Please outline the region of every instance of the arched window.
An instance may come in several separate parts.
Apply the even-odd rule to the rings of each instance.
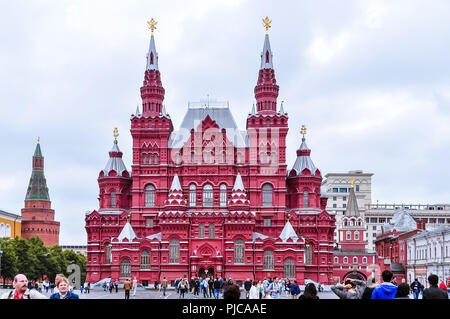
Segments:
[[[351,237],[351,233],[352,232],[348,231],[346,233],[346,240],[351,240],[352,236]]]
[[[264,252],[264,270],[273,270],[274,268],[274,255],[273,251],[269,250],[268,250]]]
[[[234,254],[234,262],[237,263],[244,263],[244,246],[245,248],[244,241],[241,239],[239,239],[235,241]]]
[[[6,235],[5,226],[2,222],[0,225],[0,238],[4,238]]]
[[[334,257],[334,263],[337,264],[339,263],[339,258],[338,257]]]
[[[145,189],[145,207],[154,207],[155,205],[155,187],[152,185],[147,185]]]
[[[140,268],[143,269],[150,269],[150,265],[151,259],[150,252],[147,250],[143,250],[141,254],[141,263]]]
[[[123,278],[130,278],[131,276],[131,263],[129,259],[126,258],[122,260],[120,266],[120,277]]]
[[[242,156],[240,152],[238,153],[237,154],[237,162],[238,164],[241,163],[242,157],[241,159]]]
[[[284,264],[284,277],[290,279],[295,278],[295,264],[293,259],[290,258],[286,260]]]
[[[357,231],[355,231],[354,236],[354,240],[359,240],[360,239],[359,236],[359,232]]]
[[[105,264],[111,264],[112,257],[111,244],[107,243],[105,245]]]
[[[6,232],[5,237],[11,237],[11,226],[8,224],[6,224]]]
[[[353,257],[353,264],[358,264],[358,258],[357,257]]]
[[[213,239],[214,237],[215,239],[215,228],[214,224],[210,224],[209,227],[209,238]]]
[[[363,257],[362,259],[362,263],[365,264],[367,264],[367,257]]]
[[[189,188],[189,205],[192,206],[196,206],[196,188],[195,184],[191,184]]]
[[[206,184],[203,188],[203,206],[213,206],[213,188],[210,184]]]
[[[348,263],[348,257],[344,257],[343,259],[343,263],[346,264]]]
[[[179,263],[179,257],[180,247],[179,242],[177,239],[173,239],[170,241],[169,248],[169,263]]]
[[[272,202],[273,190],[272,186],[269,184],[265,184],[262,189],[262,205],[265,206],[272,206]]]
[[[111,196],[110,200],[111,198],[110,205],[111,203],[110,207],[112,208],[115,208],[116,206],[116,194],[113,190],[110,195]]]
[[[223,207],[227,205],[227,188],[225,184],[221,184],[220,187],[220,206]]]
[[[309,265],[313,263],[313,248],[311,244],[307,244],[305,250],[305,264],[307,264]]]
[[[272,154],[272,164],[276,164],[277,162],[277,154],[278,153],[274,152]]]
[[[303,194],[303,206],[304,208],[308,208],[309,207],[308,204],[308,193],[309,195],[308,191],[304,191]]]
[[[158,162],[157,158],[159,158],[157,156],[159,155],[157,154],[154,155],[154,159],[153,163],[156,165]]]

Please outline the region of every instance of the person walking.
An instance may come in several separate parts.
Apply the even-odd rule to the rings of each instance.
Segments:
[[[200,282],[198,278],[197,277],[194,281],[194,287],[193,285],[194,294],[194,298],[197,299],[199,298]]]
[[[114,289],[114,283],[112,278],[108,284],[110,294],[111,292],[112,294],[113,287]]]
[[[131,285],[132,285],[130,281],[128,280],[130,279],[126,279],[124,283],[125,297],[125,299],[129,299],[130,295]]]
[[[215,279],[213,284],[214,292],[215,299],[219,299],[220,295],[220,293],[221,285],[218,277],[215,278],[217,279]]]
[[[184,300],[184,295],[187,289],[187,281],[183,278],[180,282],[178,287],[180,295],[179,298],[181,298],[181,296]]]
[[[293,283],[289,285],[290,292],[292,297],[292,299],[298,299],[298,297],[300,294],[300,287],[297,282],[295,279]]]
[[[275,299],[279,299],[281,291],[281,286],[279,282],[279,280],[277,276],[275,276],[273,281],[269,286],[268,291],[270,294],[271,298]]]
[[[62,277],[58,282],[58,291],[60,292],[55,293],[50,296],[50,299],[79,299],[78,295],[70,291],[69,290],[69,281],[66,277]]]
[[[397,291],[397,286],[391,283],[391,281],[393,277],[393,273],[389,270],[385,270],[382,274],[383,283],[382,283],[375,288],[372,294],[371,299],[394,299],[396,295]]]
[[[136,290],[137,288],[138,282],[136,277],[135,276],[132,283],[133,292],[133,296],[134,298],[136,294]]]
[[[119,281],[117,278],[114,285],[116,293],[118,293]]]
[[[209,279],[208,277],[204,279],[202,285],[203,283],[203,288],[202,286],[204,298],[208,298],[209,296],[208,297],[209,282],[208,284]]]
[[[246,292],[246,299],[249,299],[249,294],[250,290],[253,285],[252,286],[252,282],[248,277],[247,279],[244,283],[244,288]]]
[[[14,277],[14,283],[15,289],[8,291],[1,295],[0,299],[47,299],[46,296],[33,289],[28,289],[28,281],[27,277],[23,274],[19,274]]]
[[[163,291],[163,296],[166,296],[166,290],[168,286],[168,281],[167,283],[166,277],[164,277],[161,283],[161,287]]]
[[[254,280],[248,294],[248,299],[260,299],[260,297],[258,289],[258,281],[256,280]]]
[[[421,285],[417,278],[416,278],[414,282],[412,283],[410,287],[411,287],[411,291],[413,292],[414,299],[418,299],[421,288]]]
[[[438,287],[438,276],[434,274],[432,274],[428,277],[428,281],[430,285],[431,286],[423,290],[423,299],[448,299],[448,292],[443,290],[442,289]]]
[[[331,287],[331,289],[336,295],[340,297],[340,299],[362,299],[362,296],[366,287],[366,282],[361,280],[353,279],[347,279],[344,285],[337,284],[337,285]],[[359,287],[356,286],[358,285]]]

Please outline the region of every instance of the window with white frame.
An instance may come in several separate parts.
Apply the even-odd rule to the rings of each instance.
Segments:
[[[189,206],[196,206],[196,186],[195,184],[191,184],[189,188]]]
[[[155,187],[152,185],[147,185],[145,189],[145,207],[154,207],[155,205]]]
[[[213,206],[213,188],[210,184],[206,184],[203,188],[203,206]]]
[[[242,239],[238,239],[235,241],[234,250],[234,262],[237,263],[244,263],[244,246],[245,248],[244,242]]]
[[[264,265],[263,263],[264,270],[273,270],[274,268],[274,254],[272,250],[268,250],[264,252]]]
[[[227,204],[227,188],[225,184],[221,184],[220,187],[220,205],[221,207],[225,207]]]

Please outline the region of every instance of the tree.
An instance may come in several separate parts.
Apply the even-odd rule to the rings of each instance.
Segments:
[[[1,262],[1,276],[3,279],[3,284],[5,284],[5,280],[8,279],[12,280],[17,273],[17,258],[14,247],[13,241],[8,238],[3,238],[5,239],[0,239],[0,246],[2,251]]]

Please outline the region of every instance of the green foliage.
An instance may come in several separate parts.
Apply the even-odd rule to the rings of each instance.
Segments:
[[[1,260],[1,276],[4,282],[7,279],[13,279],[16,274],[21,273],[26,275],[29,280],[40,280],[44,277],[47,276],[52,283],[57,273],[62,273],[67,275],[66,270],[69,263],[75,263],[80,266],[81,272],[81,282],[84,282],[86,275],[86,267],[87,261],[85,256],[81,254],[77,254],[70,250],[63,251],[59,245],[55,245],[48,247],[44,246],[42,240],[38,237],[32,237],[28,240],[16,237],[15,239],[1,239],[0,242],[3,253]]]

